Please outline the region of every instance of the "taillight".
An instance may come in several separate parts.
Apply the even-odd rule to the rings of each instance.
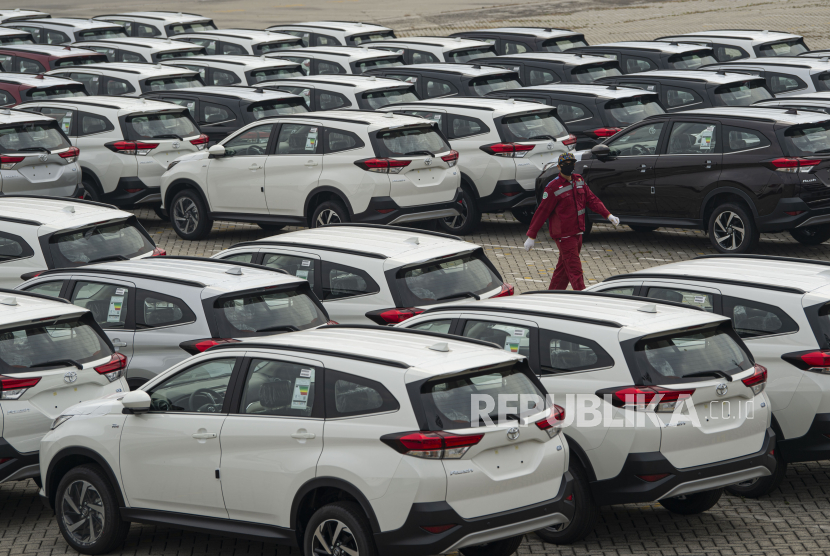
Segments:
[[[808,366],[807,370],[815,372],[827,373],[830,374],[830,352],[824,351],[815,351],[800,356],[800,359]]]
[[[203,352],[215,346],[230,343],[238,342],[241,340],[233,339],[223,339],[210,338],[204,339],[186,341],[179,344],[179,347],[192,355],[195,355]]]
[[[577,141],[577,139],[575,135],[571,134],[566,139],[562,140],[562,144],[566,146],[570,150],[572,150]]]
[[[152,252],[151,255],[153,257],[162,256],[166,256],[167,254],[166,250],[158,247],[155,247]]]
[[[651,474],[637,475],[637,477],[644,481],[649,482],[656,482],[661,480],[671,475],[667,473],[662,473],[660,474]]]
[[[327,321],[326,325],[338,325],[339,323],[335,321],[331,320],[330,320],[328,321]]]
[[[779,158],[771,161],[770,163],[777,171],[791,173],[804,172],[808,172],[815,166],[821,163],[821,160],[815,159],[793,158]]]
[[[42,377],[30,378],[13,378],[0,376],[0,400],[17,400],[30,388],[38,384]]]
[[[96,372],[103,375],[111,382],[112,382],[122,377],[127,365],[127,357],[120,353],[116,352],[113,353],[109,362],[94,368]]]
[[[459,153],[455,150],[451,150],[449,154],[441,157],[443,161],[447,162],[449,167],[453,167],[456,166],[459,157]]]
[[[21,156],[4,156],[0,155],[0,169],[5,170],[9,170],[13,169],[16,164],[23,161],[25,157]]]
[[[365,316],[374,322],[381,325],[397,324],[424,312],[424,310],[419,308],[389,308],[367,312]]]
[[[413,432],[388,435],[382,436],[380,440],[402,454],[425,459],[461,459],[471,447],[479,443],[485,434],[467,435],[458,435],[441,431],[439,432]]]
[[[507,283],[503,283],[500,292],[492,297],[499,297],[514,296],[514,286]]]
[[[551,412],[548,418],[539,421],[534,424],[541,430],[546,431],[549,437],[552,438],[558,434],[561,430],[561,423],[564,422],[565,416],[565,409],[558,405],[555,405],[551,408]]]
[[[190,140],[190,143],[197,146],[197,150],[204,150],[209,142],[209,137],[204,134],[200,134],[196,139]]]
[[[454,524],[446,524],[444,525],[422,526],[420,528],[429,533],[434,534],[439,534],[447,531],[457,526]]]
[[[411,164],[412,160],[383,159],[373,158],[355,161],[354,164],[366,171],[379,173],[396,174],[400,173],[403,168]]]
[[[149,152],[158,147],[158,143],[149,143],[137,141],[125,141],[118,141],[107,143],[104,146],[108,148],[112,151],[121,154],[129,155],[146,156]]]
[[[622,128],[599,128],[586,132],[593,135],[596,139],[603,138],[607,138],[613,136],[622,130]]]
[[[44,270],[37,270],[39,271],[35,271],[27,273],[22,274],[20,277],[22,281],[26,281],[33,278],[38,276],[42,273],[46,271]]]
[[[602,398],[606,393],[611,395],[611,402],[613,406],[618,407],[634,406],[640,409],[644,409],[655,402],[655,412],[662,413],[670,413],[674,411],[677,403],[689,398],[693,395],[695,389],[673,390],[655,386],[651,387],[632,386],[613,390],[604,390],[596,393]]]
[[[514,143],[496,143],[478,147],[483,151],[494,156],[522,158],[530,151],[534,149],[536,145],[530,145]]]
[[[751,388],[754,394],[757,395],[763,391],[767,380],[767,369],[760,365],[755,365],[753,375],[742,380],[743,384]]]
[[[61,158],[65,159],[67,163],[74,163],[79,155],[80,150],[76,147],[70,147],[65,151],[58,153]]]

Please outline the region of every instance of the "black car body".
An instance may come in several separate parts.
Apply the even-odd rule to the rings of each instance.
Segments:
[[[459,37],[484,41],[492,44],[500,55],[520,54],[526,52],[562,52],[578,46],[588,46],[583,34],[574,31],[563,29],[532,27],[506,27],[500,28],[484,29],[454,33],[449,37]]]
[[[707,64],[717,63],[712,49],[697,44],[656,41],[647,41],[637,42],[631,41],[588,46],[571,49],[568,53],[580,53],[610,58],[618,61],[621,71],[625,74],[645,72],[662,69],[669,70],[681,70],[696,69]]]
[[[536,52],[524,54],[504,56],[476,60],[476,63],[508,69],[517,72],[523,85],[528,86],[543,85],[549,83],[592,83],[601,78],[622,76],[619,65],[615,60],[602,57],[582,54]]]
[[[749,58],[761,58],[781,56],[797,56],[809,50],[802,36],[780,31],[765,30],[730,29],[726,30],[714,30],[667,36],[658,38],[659,41],[692,43],[712,47],[716,59],[720,62]]]
[[[415,84],[417,96],[422,99],[436,98],[455,95],[464,96],[484,96],[491,92],[499,90],[518,89],[522,87],[518,74],[514,71],[474,64],[417,64],[408,66],[368,69],[363,74],[396,79]]]
[[[816,245],[830,238],[830,116],[816,112],[734,107],[721,107],[650,117],[595,147],[577,163],[576,171],[584,175],[589,186],[611,212],[637,231],[650,231],[662,226],[708,230],[712,245],[721,252],[740,253],[751,251],[757,242],[759,233],[789,231],[796,240],[808,245]],[[537,182],[537,193],[555,176],[556,168],[545,170]],[[600,215],[591,214],[591,221],[601,221]]]
[[[640,89],[610,85],[551,84],[534,87],[527,87],[516,90],[494,92],[486,96],[498,98],[512,98],[519,100],[539,102],[557,108],[557,116],[577,139],[576,150],[588,149],[621,131],[623,129],[649,116],[665,113],[659,102],[657,94]]]

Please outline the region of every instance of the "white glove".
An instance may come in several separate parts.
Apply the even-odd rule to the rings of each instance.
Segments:
[[[620,219],[612,214],[611,213],[608,217],[609,222],[611,222],[616,228],[620,223]]]
[[[524,242],[524,247],[526,251],[529,251],[534,247],[535,241],[533,238],[529,238]]]

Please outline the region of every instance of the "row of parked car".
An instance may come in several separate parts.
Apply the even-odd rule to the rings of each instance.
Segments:
[[[669,511],[686,515],[708,511],[724,493],[758,498],[780,487],[788,463],[830,458],[830,344],[830,282],[824,262],[759,256],[709,256],[610,278],[584,292],[530,292],[517,297],[480,246],[443,233],[367,224],[332,224],[236,245],[209,258],[166,256],[131,213],[90,201],[8,195],[0,197],[0,231],[3,251],[0,350],[0,482],[35,478],[69,546],[85,554],[106,553],[122,543],[131,522],[154,523],[302,546],[307,553],[435,554],[455,550],[469,556],[509,556],[532,530],[547,542],[568,545],[592,531],[601,505],[657,501]],[[612,419],[582,419],[585,405]]]

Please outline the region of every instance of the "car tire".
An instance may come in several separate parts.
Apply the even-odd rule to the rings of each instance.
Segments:
[[[787,463],[782,460],[780,453],[780,449],[776,449],[774,455],[776,462],[776,466],[771,475],[743,483],[729,486],[725,489],[728,493],[737,496],[748,498],[757,498],[769,494],[778,488],[783,481],[787,470]]]
[[[511,209],[511,212],[514,218],[522,224],[526,226],[529,226],[535,213],[536,206],[524,206]]]
[[[658,229],[658,226],[649,226],[631,225],[627,225],[631,230],[638,233],[649,233],[654,231]]]
[[[523,540],[523,535],[516,536],[492,542],[482,545],[466,547],[458,550],[464,556],[510,556],[516,553]]]
[[[362,509],[356,502],[335,502],[326,505],[317,510],[311,517],[306,526],[303,537],[303,553],[307,555],[326,554],[333,554],[332,546],[344,546],[360,556],[376,556],[376,550],[372,531],[368,521]],[[337,530],[338,525],[342,525],[338,538],[332,539],[332,535]],[[321,539],[330,544],[324,548],[321,544]],[[337,553],[348,554],[343,549]]]
[[[734,203],[725,203],[716,207],[709,218],[708,229],[710,241],[717,251],[721,253],[734,254],[748,253],[754,250],[759,240],[760,235],[751,213],[745,205]]]
[[[286,226],[284,225],[264,223],[258,223],[257,225],[264,231],[272,232],[276,232],[281,230]]]
[[[101,194],[96,183],[92,179],[87,177],[82,179],[82,187],[80,195],[80,199],[98,202],[101,198]]]
[[[592,496],[587,474],[573,454],[570,459],[569,470],[573,478],[573,492],[575,507],[573,519],[567,524],[549,527],[536,531],[537,535],[546,543],[561,545],[571,544],[582,540],[593,530],[599,518],[600,511]]]
[[[795,240],[804,245],[811,246],[816,246],[830,240],[830,224],[826,225],[812,226],[799,228],[788,231]]]
[[[660,500],[659,503],[670,512],[682,515],[692,515],[702,513],[710,509],[716,505],[724,492],[723,488],[712,490]]]
[[[209,233],[213,224],[212,220],[208,217],[208,212],[200,196],[194,190],[186,189],[175,195],[170,206],[170,221],[175,232],[184,239],[191,240],[199,240],[205,238]]]
[[[131,524],[121,519],[115,488],[110,482],[105,473],[98,465],[88,464],[71,469],[61,480],[56,491],[55,508],[59,528],[67,543],[75,550],[83,554],[96,555],[111,552],[125,541]],[[84,520],[88,521],[70,532],[69,528]]]
[[[329,224],[337,224],[350,222],[349,214],[346,208],[338,201],[330,200],[322,203],[316,207],[312,215],[310,228],[317,228]]]
[[[166,222],[170,221],[169,214],[166,209],[162,209],[161,205],[154,205],[153,210],[156,216],[161,220]]]
[[[482,214],[472,193],[466,187],[461,189],[460,208],[461,212],[457,216],[439,219],[439,225],[443,231],[455,235],[466,235],[475,231],[481,222]]]

